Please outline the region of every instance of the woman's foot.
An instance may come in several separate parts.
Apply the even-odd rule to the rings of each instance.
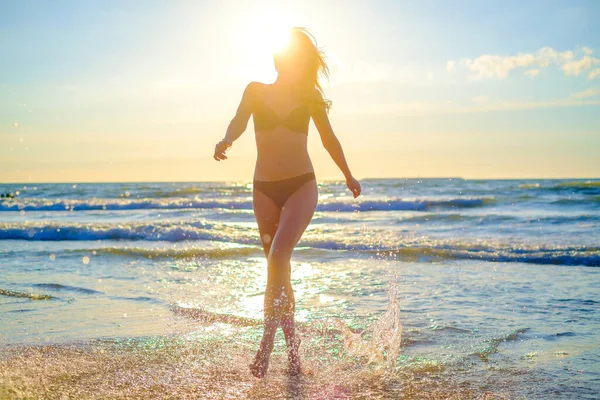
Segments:
[[[253,362],[249,365],[252,375],[258,378],[263,378],[267,371],[270,357],[274,344],[275,333],[278,325],[278,321],[274,319],[268,318],[265,324],[265,328],[262,339]]]
[[[250,364],[250,368],[251,374],[257,378],[263,378],[266,374],[268,367],[270,355],[272,349],[267,349],[263,348],[262,343],[255,356],[254,361]]]

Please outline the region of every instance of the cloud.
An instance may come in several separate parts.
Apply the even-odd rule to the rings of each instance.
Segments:
[[[485,54],[473,59],[466,58],[458,60],[449,60],[446,64],[446,69],[450,72],[455,71],[459,66],[474,73],[474,76],[480,78],[491,78],[504,79],[514,70],[525,69],[524,75],[534,77],[538,75],[541,69],[554,65],[560,67],[567,76],[577,76],[584,72],[588,71],[596,65],[600,65],[600,59],[591,56],[593,53],[592,49],[585,47],[579,48],[575,52],[570,50],[560,52],[550,47],[544,47],[533,53],[520,53],[516,55],[505,56],[499,55],[491,55]],[[598,76],[600,72],[594,72],[593,77]]]
[[[534,78],[539,75],[540,70],[538,69],[532,69],[525,71],[524,75],[531,76],[533,78]]]
[[[587,55],[579,60],[569,61],[564,64],[562,68],[566,75],[571,75],[578,76],[583,72],[591,69],[593,65],[600,64],[600,60]]]
[[[595,97],[600,95],[600,89],[596,88],[591,88],[580,92],[572,93],[569,97],[569,99],[583,99],[588,98]]]
[[[599,76],[600,76],[600,68],[597,68],[591,71],[590,72],[588,76],[588,79],[594,79]]]

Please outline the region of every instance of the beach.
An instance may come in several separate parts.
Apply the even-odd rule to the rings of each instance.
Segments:
[[[288,377],[284,337],[279,330],[266,379],[254,379],[247,369],[260,340],[266,264],[252,210],[252,186],[249,182],[0,184],[0,192],[15,195],[0,200],[0,398],[426,398],[595,399],[600,390],[600,179],[478,180],[441,178],[437,179],[364,179],[362,196],[353,200],[341,181],[319,181],[319,206],[292,258],[292,282],[297,303],[296,317],[300,324],[302,376]]]

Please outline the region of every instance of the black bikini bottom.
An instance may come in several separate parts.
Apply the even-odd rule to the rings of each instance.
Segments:
[[[270,181],[253,180],[253,188],[267,196],[280,208],[282,208],[290,196],[300,188],[304,184],[316,178],[314,172],[309,172],[303,174],[282,180]]]

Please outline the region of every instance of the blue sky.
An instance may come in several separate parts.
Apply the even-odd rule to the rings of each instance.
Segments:
[[[251,180],[255,152],[251,125],[232,151],[229,162],[217,164],[210,157],[213,144],[221,138],[247,82],[275,78],[267,41],[284,27],[297,25],[309,27],[328,56],[333,75],[325,90],[332,103],[331,118],[356,177],[459,176],[470,178],[600,177],[600,31],[600,1],[328,1],[282,2],[203,1],[94,1],[18,2],[0,2],[0,149],[0,182],[160,180]],[[309,141],[317,174],[321,179],[342,177],[323,150],[313,127]]]

